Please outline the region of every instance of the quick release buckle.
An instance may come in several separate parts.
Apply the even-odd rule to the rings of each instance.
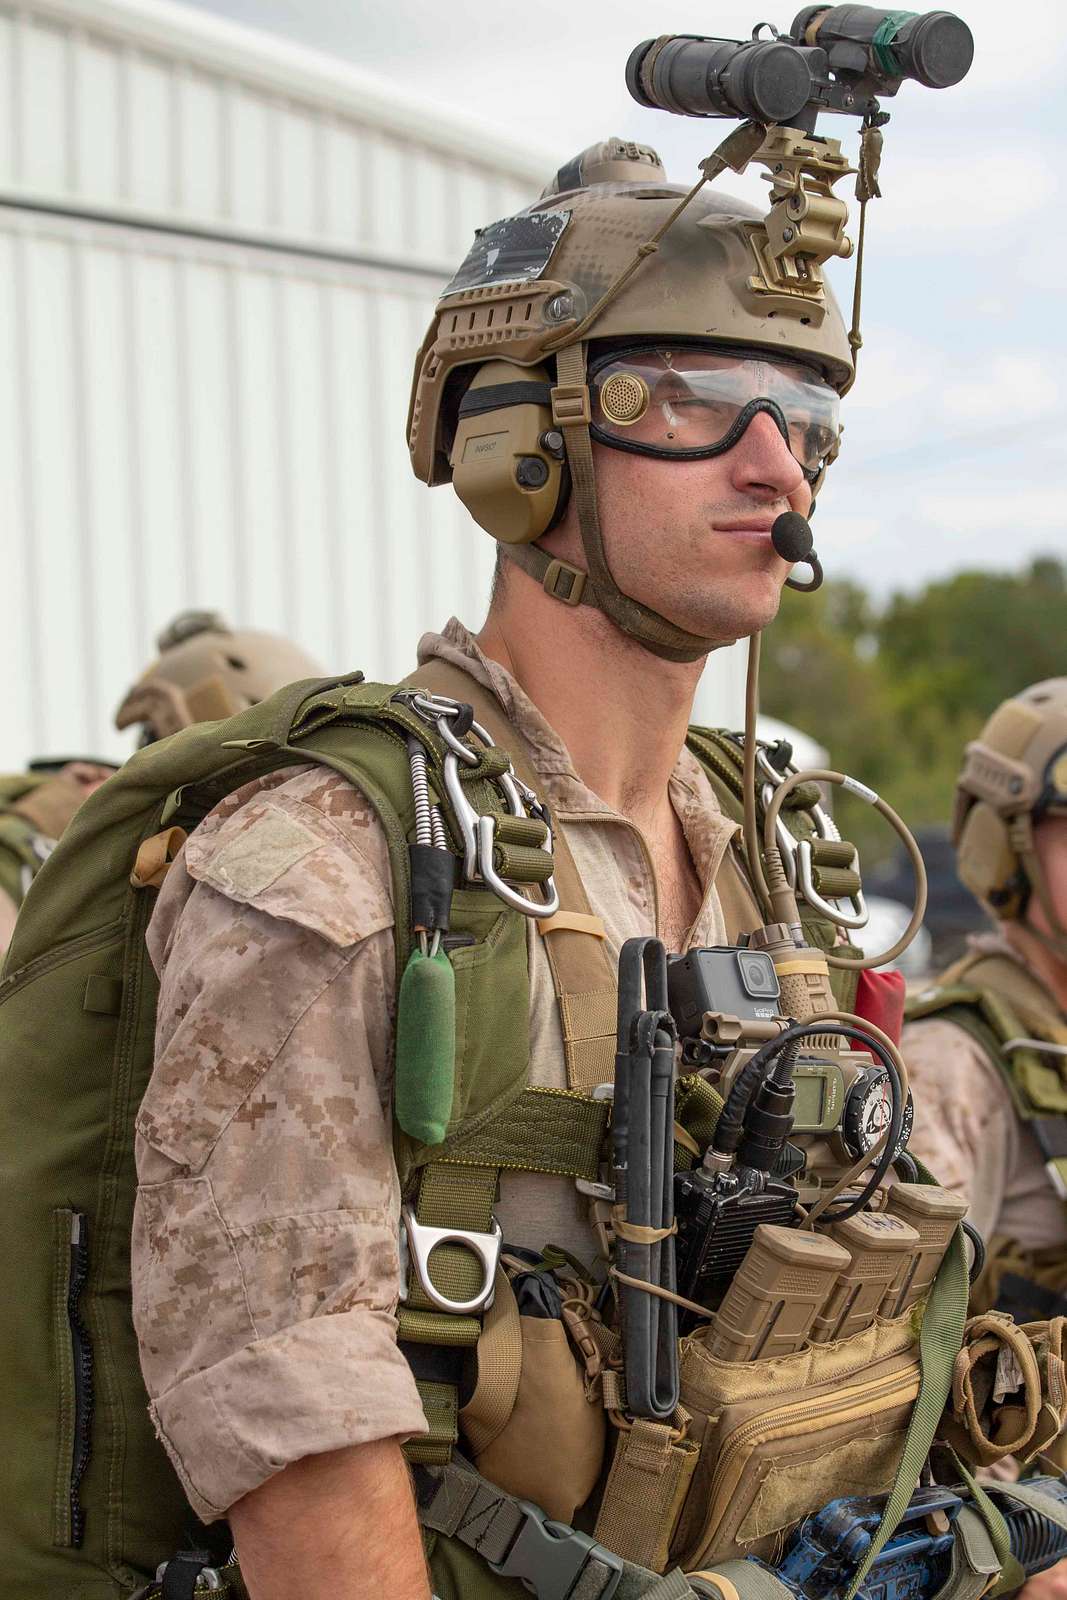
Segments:
[[[488,1561],[488,1565],[495,1574],[519,1580],[541,1600],[569,1600],[593,1562],[604,1568],[604,1582],[598,1591],[583,1585],[583,1594],[594,1600],[612,1600],[623,1575],[623,1560],[591,1537],[563,1523],[551,1521],[534,1503],[519,1501],[523,1520],[507,1554],[501,1562]]]
[[[413,1270],[420,1287],[437,1310],[456,1315],[474,1315],[488,1309],[493,1302],[495,1279],[501,1251],[502,1229],[494,1216],[490,1232],[429,1226],[419,1222],[410,1206],[402,1208],[401,1246],[403,1279],[400,1298],[405,1301],[408,1297],[407,1280],[409,1270]],[[447,1243],[463,1246],[477,1258],[483,1270],[483,1282],[476,1296],[466,1301],[454,1301],[441,1294],[430,1278],[429,1269],[430,1258],[437,1247]]]

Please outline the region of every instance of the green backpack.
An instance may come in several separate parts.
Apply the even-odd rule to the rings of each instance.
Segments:
[[[390,685],[365,684],[360,676],[297,685],[226,722],[199,725],[140,752],[84,806],[37,878],[18,923],[0,983],[0,1235],[6,1289],[0,1304],[4,1448],[0,1455],[0,1547],[6,1588],[28,1599],[114,1600],[142,1586],[179,1547],[217,1545],[226,1530],[199,1527],[150,1424],[130,1313],[129,1242],[136,1182],[133,1157],[134,1118],[152,1069],[157,982],[143,940],[156,895],[130,881],[142,845],[176,827],[190,831],[225,795],[273,769],[313,760],[357,783],[376,808],[388,840],[395,899],[398,982],[411,952],[409,839],[415,824],[407,737],[421,740],[448,826],[459,836],[440,778],[444,746]],[[467,943],[453,954],[458,1000],[493,1018],[457,1070],[467,1069],[454,1099],[460,1110],[435,1158],[459,1135],[522,1094],[528,1059],[524,918],[483,888],[463,887],[452,895],[452,929]],[[464,792],[477,813],[496,816],[502,834],[508,821],[491,764],[464,769]],[[507,958],[509,1005],[491,1007],[486,962],[473,959],[490,929]],[[398,1135],[398,1164],[408,1175],[430,1152]],[[509,879],[522,881],[522,859],[509,865]]]
[[[9,1290],[0,1303],[5,1449],[0,1455],[0,1546],[7,1586],[20,1596],[112,1600],[143,1585],[176,1550],[195,1545],[225,1557],[226,1529],[198,1526],[150,1422],[130,1312],[129,1243],[135,1187],[132,1126],[152,1068],[157,983],[143,940],[156,896],[130,879],[148,840],[165,846],[170,829],[190,831],[229,793],[272,770],[314,760],[357,783],[373,804],[387,836],[393,878],[398,987],[412,953],[410,843],[416,824],[408,741],[413,736],[425,750],[431,789],[460,855],[462,828],[441,773],[446,750],[441,738],[390,685],[367,684],[360,676],[296,685],[225,723],[202,724],[140,752],[84,806],[41,871],[21,915],[0,983],[0,1253]],[[432,1175],[447,1172],[445,1188],[455,1196],[460,1167],[472,1214],[465,1220],[427,1214],[424,1220],[478,1228],[502,1164],[594,1176],[605,1117],[604,1104],[570,1092],[525,1088],[529,1048],[525,918],[485,888],[464,884],[451,895],[456,1015],[482,1018],[474,1035],[457,1026],[453,1110],[443,1141],[430,1147],[396,1131],[397,1163],[406,1191],[415,1173],[433,1205]],[[528,820],[509,815],[498,781],[507,759],[492,749],[461,773],[465,799],[478,815],[493,815],[510,882],[542,882],[545,858]],[[728,813],[739,814],[740,762],[736,740],[695,729],[690,741]],[[419,1383],[432,1432],[414,1459],[446,1461],[456,1431],[454,1390],[434,1382]],[[448,1337],[477,1336],[477,1321],[446,1316],[410,1297],[401,1319],[401,1337],[434,1345],[446,1320]],[[808,813],[798,807],[789,825],[811,835]],[[823,891],[853,892],[839,872]],[[470,1260],[459,1250],[457,1290]],[[808,936],[828,938],[815,919]]]

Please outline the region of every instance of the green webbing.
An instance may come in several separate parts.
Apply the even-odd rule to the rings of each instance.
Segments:
[[[989,1528],[981,1511],[970,1505],[963,1505],[952,1524],[953,1539],[950,1574],[932,1600],[981,1600],[1002,1570],[1001,1559],[996,1552]]]
[[[429,1163],[422,1171],[415,1213],[417,1221],[425,1226],[484,1233],[491,1230],[498,1175],[495,1168],[480,1166],[448,1166],[442,1163]],[[439,1246],[431,1256],[428,1271],[435,1288],[447,1299],[462,1302],[474,1298],[482,1286],[484,1274],[482,1264],[472,1251],[462,1246],[445,1243]],[[406,1304],[409,1309],[432,1311],[432,1304],[412,1275]],[[436,1312],[436,1316],[451,1322],[456,1320],[450,1313]],[[444,1338],[441,1343],[455,1343],[454,1338]]]
[[[594,1100],[581,1092],[529,1086],[504,1114],[452,1145],[437,1166],[461,1164],[559,1175],[595,1181],[599,1175],[599,1163],[606,1132],[609,1108],[607,1101]]]
[[[417,1380],[418,1393],[429,1427],[428,1434],[407,1440],[404,1446],[404,1456],[412,1464],[437,1465],[447,1463],[458,1440],[459,1428],[458,1421],[459,1399],[457,1387],[451,1383]]]
[[[677,1079],[675,1097],[675,1115],[677,1123],[703,1148],[709,1144],[714,1134],[724,1103],[722,1096],[703,1079],[695,1075],[687,1075]],[[675,1149],[675,1170],[687,1170],[693,1163],[693,1156],[677,1143]]]
[[[795,1600],[795,1594],[770,1570],[754,1561],[743,1558],[733,1558],[718,1562],[705,1570],[714,1575],[720,1575],[734,1585],[741,1600]]]
[[[920,1386],[908,1428],[896,1478],[886,1504],[881,1522],[844,1598],[853,1600],[878,1554],[895,1531],[918,1483],[951,1388],[953,1364],[961,1346],[968,1301],[968,1280],[963,1231],[957,1226],[933,1285],[924,1314],[919,1342]],[[925,1183],[935,1182],[925,1168],[917,1162],[919,1180]]]
[[[543,885],[552,874],[554,869],[553,858],[542,848],[518,844],[501,844],[498,837],[494,842],[493,863],[496,871],[504,878],[526,884]]]
[[[975,1512],[981,1516],[1000,1567],[1000,1576],[994,1592],[1013,1592],[1026,1580],[1023,1570],[1011,1552],[1008,1528],[999,1510],[988,1496],[981,1484],[954,1450],[951,1457],[962,1480],[968,1487],[974,1500]],[[1060,1521],[1061,1508],[1054,1504],[1051,1508],[1051,1520]],[[1005,1490],[1013,1486],[1004,1485]]]

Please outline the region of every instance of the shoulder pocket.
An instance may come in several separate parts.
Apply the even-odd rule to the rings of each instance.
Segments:
[[[376,868],[353,845],[302,821],[282,806],[266,801],[247,806],[206,840],[193,835],[185,846],[185,864],[190,876],[238,903],[248,904],[271,916],[301,925],[342,949],[393,923],[393,911],[389,892]]]

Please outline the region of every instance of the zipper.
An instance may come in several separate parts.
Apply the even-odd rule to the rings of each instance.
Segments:
[[[84,1539],[85,1515],[81,1500],[81,1486],[91,1453],[91,1428],[94,1399],[92,1347],[80,1302],[88,1277],[89,1262],[87,1217],[75,1211],[71,1216],[69,1272],[66,1303],[73,1367],[74,1389],[74,1411],[69,1483],[69,1515],[70,1543],[79,1548]]]
[[[899,1399],[901,1403],[914,1399],[920,1383],[917,1365],[909,1372],[889,1374],[874,1384],[858,1384],[835,1395],[831,1406],[817,1402],[802,1402],[751,1418],[734,1429],[720,1444],[717,1463],[708,1497],[708,1504],[715,1504],[721,1492],[723,1482],[737,1453],[791,1426],[798,1426],[810,1420],[823,1420],[829,1426],[858,1402],[862,1407],[862,1414],[868,1414],[874,1401],[882,1398]]]

